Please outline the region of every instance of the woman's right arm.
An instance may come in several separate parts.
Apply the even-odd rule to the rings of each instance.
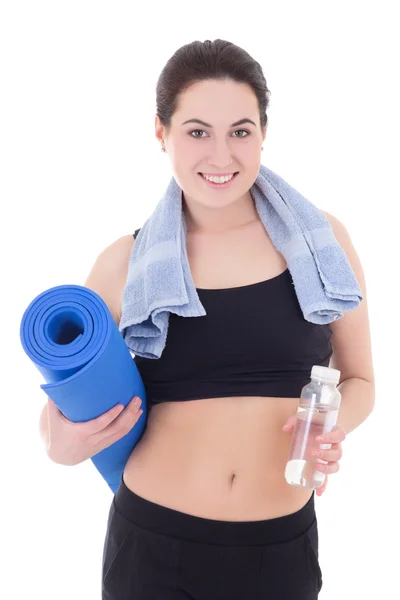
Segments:
[[[40,433],[41,438],[45,447],[47,452],[49,438],[48,423],[47,407],[47,403],[46,403],[43,408],[40,417],[39,427]]]
[[[88,421],[75,423],[66,418],[49,397],[47,402],[43,408],[40,417],[40,434],[48,456],[55,462],[66,465],[72,465],[77,464],[93,456],[125,435],[130,431],[141,415],[142,411],[138,410],[133,399],[129,402],[125,408],[121,405],[117,405],[98,417]],[[105,302],[118,326],[121,317],[122,295],[127,278],[129,259],[134,241],[133,236],[129,235],[120,238],[105,249],[97,258],[89,274],[84,286],[98,293]]]

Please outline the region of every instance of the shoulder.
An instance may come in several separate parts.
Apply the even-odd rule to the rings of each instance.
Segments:
[[[327,218],[332,228],[335,237],[345,253],[352,268],[359,285],[363,298],[359,305],[354,309],[344,313],[343,317],[330,323],[329,326],[333,333],[332,340],[333,354],[330,366],[341,371],[341,381],[353,377],[357,377],[372,382],[374,381],[369,315],[368,310],[366,282],[360,258],[354,246],[350,235],[344,224],[336,217],[322,210]]]
[[[135,240],[134,236],[131,234],[121,236],[121,237],[111,243],[100,253],[98,258],[105,264],[115,269],[123,269],[125,264],[129,259]]]
[[[326,211],[320,210],[325,216],[328,220],[339,243],[340,243],[350,236],[345,226],[342,221],[341,221],[336,217],[330,213]]]
[[[325,211],[321,211],[327,218],[332,228],[335,238],[345,253],[356,277],[363,295],[364,297],[366,293],[364,273],[360,259],[355,248],[349,232],[343,222],[333,215]]]
[[[105,302],[117,324],[119,323],[121,317],[122,303],[122,295],[125,285],[128,273],[129,259],[135,240],[132,234],[128,234],[121,237],[111,243],[103,250],[100,253],[96,259],[84,284],[84,286],[96,292]]]

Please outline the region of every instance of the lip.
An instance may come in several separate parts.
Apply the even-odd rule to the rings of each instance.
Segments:
[[[237,172],[221,173],[207,173],[201,172],[199,173],[203,175],[212,176],[221,177],[234,174],[237,174]]]
[[[210,187],[214,189],[225,189],[229,187],[235,181],[236,177],[238,174],[238,172],[235,172],[232,178],[227,182],[222,184],[214,183],[204,178],[202,173],[198,173],[204,183]]]

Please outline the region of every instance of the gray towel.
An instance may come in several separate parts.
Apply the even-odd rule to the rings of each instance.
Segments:
[[[325,324],[341,318],[345,312],[356,308],[363,299],[359,285],[345,253],[337,241],[328,220],[322,212],[281,178],[262,164],[258,175],[250,191],[260,218],[274,245],[286,260],[294,285],[298,300],[305,319],[316,324]],[[127,281],[123,292],[122,313],[119,329],[132,353],[147,358],[159,359],[165,346],[170,313],[185,317],[205,316],[206,312],[200,301],[191,275],[186,246],[187,229],[182,206],[182,191],[173,176],[165,194],[141,229],[133,246],[129,262]]]

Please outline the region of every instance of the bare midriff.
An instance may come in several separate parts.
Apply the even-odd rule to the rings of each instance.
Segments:
[[[312,491],[292,486],[287,483],[284,476],[285,466],[289,456],[292,434],[281,430],[289,415],[296,413],[299,398],[251,397],[227,397],[162,403],[154,405],[149,412],[146,430],[133,451],[126,465],[123,476],[125,484],[136,494],[155,503],[189,514],[205,518],[230,521],[248,521],[269,519],[292,513],[303,507],[310,498]]]

